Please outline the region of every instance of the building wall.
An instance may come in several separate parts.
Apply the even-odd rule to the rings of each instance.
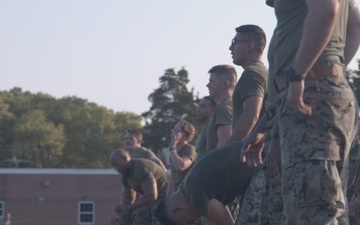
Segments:
[[[5,208],[5,214],[10,211],[12,224],[17,225],[78,225],[78,205],[79,201],[93,201],[95,204],[95,224],[101,225],[108,224],[111,217],[115,215],[114,210],[114,206],[120,201],[121,187],[121,176],[114,171],[112,172],[107,171],[103,174],[99,173],[95,174],[88,173],[86,174],[76,173],[76,170],[72,170],[74,173],[63,174],[58,172],[50,173],[34,173],[26,174],[16,173],[0,174],[0,200],[4,202]]]

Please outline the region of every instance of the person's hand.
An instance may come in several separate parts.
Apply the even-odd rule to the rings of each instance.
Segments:
[[[360,210],[360,197],[359,197],[354,194],[352,197],[352,198],[349,205],[349,215],[353,216],[357,216],[355,215],[359,214]]]
[[[241,161],[245,163],[245,162],[250,166],[257,166],[261,164],[262,164],[262,151],[264,147],[263,134],[258,133],[254,134],[252,133],[243,142],[241,153]]]
[[[127,210],[125,205],[120,203],[116,205],[115,208],[115,212],[120,216],[126,215],[127,214]]]
[[[173,132],[170,146],[171,148],[175,148],[175,147],[178,143],[182,137],[182,132],[178,131],[177,132]]]
[[[267,158],[265,162],[266,169],[268,172],[269,177],[272,178],[277,179],[281,177],[281,154],[280,139],[278,138],[272,138],[269,146]]]
[[[289,87],[287,96],[287,100],[290,104],[292,108],[293,112],[298,113],[304,115],[311,116],[312,112],[312,110],[311,106],[307,105],[303,100],[304,87],[305,85],[303,80],[301,81],[294,81],[289,83]]]

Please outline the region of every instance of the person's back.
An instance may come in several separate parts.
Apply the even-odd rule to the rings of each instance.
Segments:
[[[131,158],[131,168],[123,177],[124,184],[130,187],[140,194],[144,193],[143,187],[140,185],[145,181],[150,178],[155,178],[157,185],[157,191],[159,195],[164,195],[167,187],[168,177],[167,173],[163,169],[162,167],[155,163],[147,159],[139,158]]]

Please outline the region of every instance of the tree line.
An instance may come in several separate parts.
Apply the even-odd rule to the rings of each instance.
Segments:
[[[126,130],[130,128],[140,129],[144,135],[144,146],[150,148],[155,152],[169,145],[171,138],[171,131],[179,120],[184,119],[196,125],[195,114],[195,104],[199,97],[195,92],[194,88],[188,89],[189,78],[188,71],[183,68],[176,72],[174,68],[168,68],[159,79],[159,87],[149,94],[148,100],[152,103],[150,109],[140,115],[130,112],[115,112],[107,108],[74,96],[57,99],[47,94],[41,93],[31,93],[16,87],[8,91],[0,91],[0,167],[14,167],[17,158],[30,162],[16,164],[22,167],[45,168],[109,168],[108,157],[113,149],[124,147],[124,138]],[[358,60],[358,68],[347,72],[347,78],[359,102],[360,96],[360,60]],[[146,121],[143,127],[141,121]]]

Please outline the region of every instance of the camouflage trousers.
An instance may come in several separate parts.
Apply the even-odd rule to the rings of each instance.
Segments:
[[[280,92],[278,106],[278,121],[282,155],[282,190],[284,205],[283,225],[322,225],[339,224],[338,219],[344,218],[342,224],[346,224],[345,212],[346,204],[342,181],[345,181],[344,170],[347,166],[350,146],[355,136],[356,126],[356,100],[353,93],[346,80],[340,76],[330,75],[314,80],[305,80],[305,85],[303,97],[304,102],[312,108],[312,116],[306,116],[292,111],[291,105],[286,98],[288,91]]]
[[[148,206],[142,207],[138,209],[133,211],[130,215],[126,215],[125,217],[121,219],[119,225],[161,225],[160,223],[155,216],[153,216],[156,209],[160,200],[165,197],[165,191],[164,191],[160,193],[159,194],[157,201],[152,204]]]
[[[127,215],[121,220],[120,225],[151,225],[152,218],[152,214],[151,207],[143,207],[133,211],[132,213]]]
[[[283,207],[283,203],[281,189],[281,178],[271,178],[268,176],[266,176],[266,185],[265,190],[262,197],[261,206],[261,214],[260,225],[282,225]],[[266,169],[265,172],[266,174]]]
[[[240,205],[240,210],[239,214],[237,218],[236,225],[258,225],[260,220],[261,197],[263,193],[265,186],[265,181],[264,172],[262,168],[257,171],[257,172],[253,174],[249,185],[243,197],[243,199]]]
[[[341,179],[335,161],[312,160],[308,162],[297,163],[292,166],[283,167],[282,182],[282,191],[284,202],[284,216],[283,218],[284,224],[293,225],[323,225],[337,225],[338,221],[337,218],[343,216],[346,210],[346,202],[342,187]]]

